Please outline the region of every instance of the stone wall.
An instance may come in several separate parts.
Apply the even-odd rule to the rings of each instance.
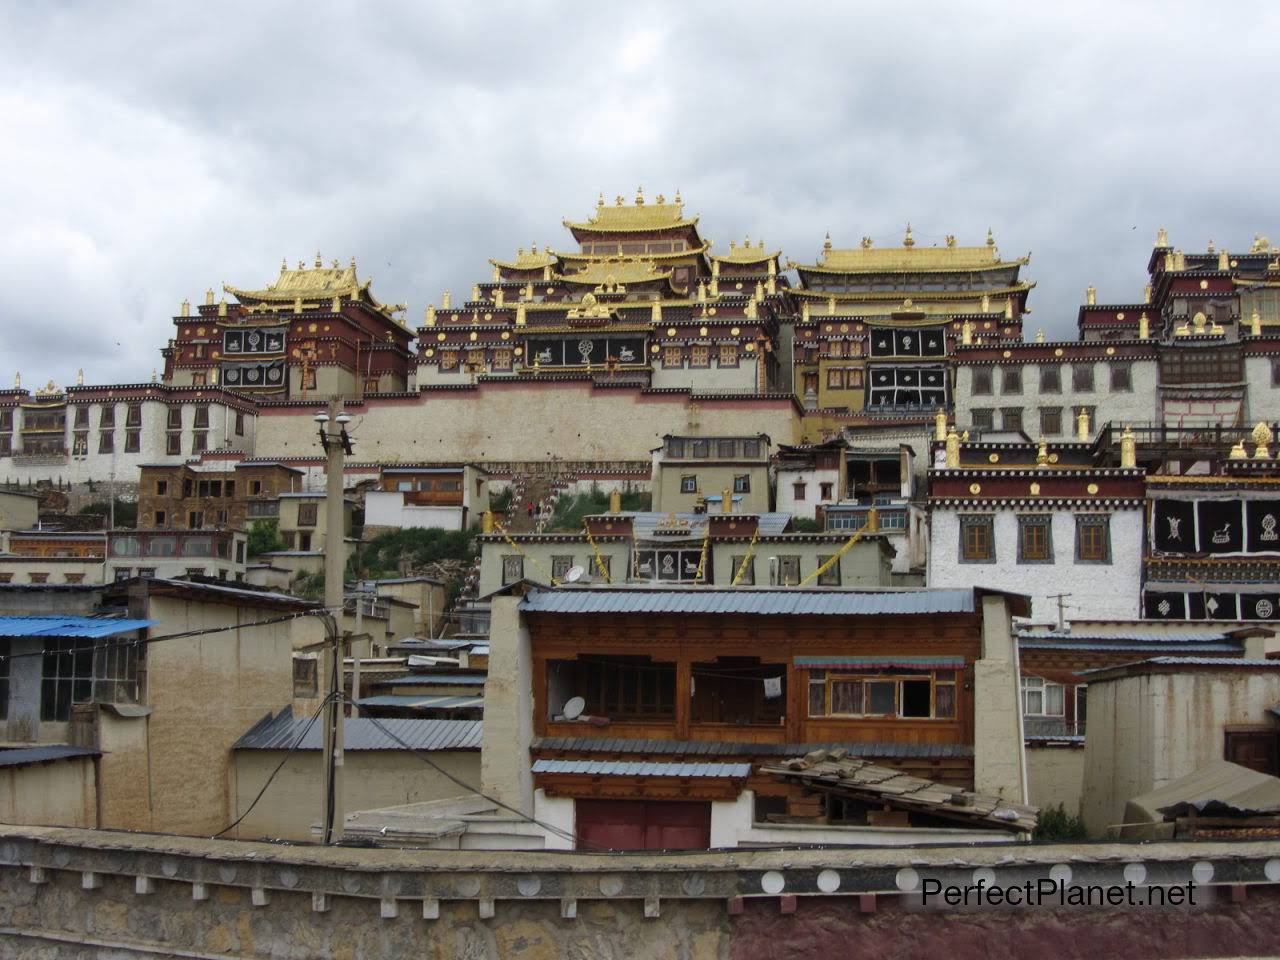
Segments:
[[[659,855],[426,851],[298,847],[35,828],[0,828],[0,947],[6,957],[327,957],[519,958],[738,960],[787,960],[805,957],[924,957],[1131,956],[1192,957],[1255,955],[1280,940],[1280,864],[1270,843],[1224,843],[900,849],[856,851],[768,850]],[[926,880],[967,885],[979,870],[1001,885],[1046,879],[1051,869],[1078,884],[1123,884],[1128,876],[1140,895],[1150,886],[1195,883],[1196,908],[921,910],[919,889]]]

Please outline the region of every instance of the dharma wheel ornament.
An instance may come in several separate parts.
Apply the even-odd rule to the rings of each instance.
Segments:
[[[1265,459],[1270,457],[1268,446],[1274,439],[1274,434],[1264,421],[1259,421],[1251,433],[1251,438],[1255,445],[1254,458]]]

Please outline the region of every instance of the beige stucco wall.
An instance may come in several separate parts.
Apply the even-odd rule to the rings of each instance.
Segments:
[[[377,582],[375,588],[378,595],[406,601],[417,605],[417,610],[413,612],[414,630],[416,635],[426,637],[433,629],[437,636],[443,627],[442,618],[446,597],[445,587],[441,584],[424,581],[412,581],[403,583]]]
[[[1082,814],[1090,836],[1102,836],[1108,826],[1121,823],[1126,801],[1189,774],[1210,761],[1224,758],[1224,727],[1268,723],[1266,711],[1280,702],[1280,670],[1251,671],[1241,668],[1213,670],[1191,668],[1179,673],[1153,673],[1089,682],[1087,707],[1089,724],[1086,740]]]
[[[502,557],[509,555],[524,555],[524,578],[549,586],[554,556],[571,556],[575,565],[587,568],[587,574],[597,580],[601,579],[594,563],[594,552],[584,538],[575,537],[565,542],[535,542],[519,541],[519,552],[501,538],[480,541],[481,563],[478,596],[486,596],[502,586]],[[624,580],[630,565],[630,542],[602,541],[598,539],[597,546],[602,557],[609,558],[610,575],[616,583]]]
[[[1033,806],[1046,807],[1061,805],[1068,814],[1079,816],[1082,799],[1084,764],[1084,750],[1078,747],[1027,746],[1026,753],[1029,787],[1029,801]]]
[[[457,797],[467,793],[408,751],[348,751],[344,754],[343,807],[347,814],[376,808]],[[240,839],[282,838],[293,840],[312,840],[311,826],[322,821],[324,788],[323,750],[296,751],[273,780],[267,792],[233,834]],[[283,757],[285,752],[270,750],[239,750],[234,753],[232,819],[245,811]],[[432,751],[431,760],[464,782],[478,786],[480,775],[480,756],[478,751]]]
[[[761,513],[770,510],[770,490],[767,464],[720,464],[713,462],[681,461],[670,464],[659,462],[653,486],[653,510],[664,512],[693,512],[700,497],[722,496],[727,488],[731,497],[736,498],[734,513]],[[695,475],[698,493],[682,493],[680,489],[682,476]],[[750,477],[750,492],[734,493],[734,478],[744,474]],[[717,511],[721,508],[717,504],[708,508]]]
[[[1002,596],[983,596],[981,600],[982,622],[982,657],[974,663],[975,684],[974,761],[975,791],[991,794],[1022,802],[1025,777],[1023,743],[1020,720],[1020,684],[1008,606]]]
[[[13,530],[29,530],[36,527],[38,518],[38,497],[4,491],[0,491],[0,529]]]
[[[490,635],[491,652],[485,694],[481,769],[482,793],[532,815],[533,807],[533,787],[529,753],[533,732],[532,677],[533,673],[530,636],[519,612],[520,597],[500,596],[492,601]]]
[[[372,399],[352,412],[361,418],[355,457],[385,462],[499,460],[532,460],[569,455],[583,460],[645,459],[667,433],[689,434],[691,419],[717,435],[751,436],[767,432],[775,444],[793,442],[798,419],[791,399],[740,400],[700,397],[691,404],[688,394],[642,394],[637,390],[615,388],[598,390],[585,383],[555,382],[554,386],[515,382],[485,383],[481,389],[429,392],[408,400]],[[265,409],[259,416],[255,456],[315,456],[314,408],[306,407]]]
[[[109,776],[104,768],[103,789],[113,816],[104,818],[103,826],[196,835],[216,833],[229,823],[231,745],[267,713],[277,711],[292,701],[292,652],[289,621],[152,644],[147,649],[147,702],[154,711],[145,721],[144,750],[149,751],[149,762],[132,777]],[[161,635],[277,618],[280,610],[190,602],[173,598],[151,596],[150,616],[158,621],[151,634]],[[129,802],[120,802],[114,791],[123,791]]]
[[[90,583],[104,583],[104,561],[88,558],[46,558],[0,555],[0,573],[11,574],[10,584],[27,584],[35,582],[31,577],[31,573],[46,574],[45,584],[63,584],[73,582]],[[67,579],[68,574],[72,574],[72,580]],[[80,574],[80,580],[73,579]]]
[[[0,822],[11,824],[81,827],[97,827],[96,783],[93,757],[77,757],[48,762],[0,768]]]

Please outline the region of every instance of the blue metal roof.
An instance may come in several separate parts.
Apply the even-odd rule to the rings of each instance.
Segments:
[[[918,614],[970,613],[975,611],[974,595],[971,589],[929,589],[868,592],[777,588],[720,590],[694,589],[614,589],[561,587],[555,590],[533,590],[521,602],[521,609],[529,612],[590,614],[629,613],[794,615],[798,614],[864,616]]]
[[[351,751],[407,749],[391,738],[390,733],[414,750],[480,750],[483,725],[477,720],[427,719],[382,719],[356,718],[344,722],[344,750]],[[309,717],[295,717],[287,707],[276,716],[263,719],[235,743],[234,749],[288,750],[296,742],[309,721]],[[323,750],[323,723],[314,723],[296,750]]]
[[[667,762],[558,760],[542,759],[533,762],[532,773],[545,773],[583,774],[597,776],[653,776],[695,778],[747,778],[751,771],[751,763],[689,763]]]
[[[0,616],[0,637],[15,637],[84,638],[94,639],[103,638],[136,631],[155,625],[158,621],[151,620],[77,616]]]
[[[100,756],[100,751],[94,749],[64,745],[45,745],[33,747],[0,750],[0,767],[19,766],[56,760]]]

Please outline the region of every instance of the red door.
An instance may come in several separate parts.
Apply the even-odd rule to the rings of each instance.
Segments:
[[[581,800],[575,801],[576,829],[579,849],[648,850],[704,850],[710,848],[711,806],[709,802]]]

